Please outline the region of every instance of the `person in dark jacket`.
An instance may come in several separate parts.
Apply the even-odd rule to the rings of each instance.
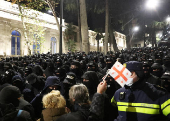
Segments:
[[[42,91],[43,92],[41,92],[38,94],[36,96],[31,102],[32,106],[34,107],[35,113],[36,118],[40,118],[42,110],[43,110],[43,106],[41,102],[42,102],[42,99],[44,95],[52,91],[53,90],[59,90],[61,89],[60,82],[59,78],[55,76],[49,76],[46,80],[45,86],[44,87]]]
[[[23,89],[24,91],[25,86],[25,82],[21,76],[19,75],[15,75],[14,77],[13,75],[12,81],[12,85],[18,87],[22,93]]]
[[[163,68],[161,64],[159,63],[153,63],[151,67],[152,69],[152,70],[151,74],[159,78],[162,76],[163,72]]]
[[[34,73],[38,76],[43,76],[43,70],[41,66],[40,65],[36,65],[33,69],[33,73]]]
[[[96,63],[92,61],[90,61],[87,65],[87,71],[95,71],[100,81],[100,78],[101,80],[104,75],[98,71],[100,70],[99,69]]]
[[[82,77],[83,79],[83,84],[87,87],[89,92],[89,97],[91,101],[92,99],[92,98],[94,94],[97,90],[96,91],[97,87],[98,83],[99,85],[99,80],[97,75],[96,72],[92,71],[88,71],[84,73]]]
[[[169,93],[170,91],[170,71],[167,70],[162,76],[161,78],[162,82],[161,86],[167,90]]]
[[[3,88],[0,93],[0,103],[3,104],[10,104],[10,103],[14,105],[15,108],[27,111],[29,112],[32,119],[33,120],[35,120],[34,114],[34,110],[31,104],[26,101],[25,100],[21,98],[21,93],[18,87],[14,86],[7,86]]]
[[[43,77],[37,76],[36,74],[32,73],[30,74],[28,74],[30,75],[26,77],[26,81],[27,83],[26,84],[26,88],[31,90],[35,96],[34,97],[42,91],[42,90],[45,85],[45,81],[44,81]],[[27,96],[26,94],[25,96]]]
[[[109,69],[113,66],[114,62],[112,58],[108,57],[106,60],[106,66],[103,70],[102,68],[101,72],[104,76],[105,75],[108,69]]]
[[[113,105],[114,106],[118,107],[118,115],[117,119],[114,120],[116,121],[160,121],[165,116],[169,121],[170,119],[170,112],[169,108],[170,102],[169,103],[170,94],[166,91],[159,87],[146,82],[143,78],[143,63],[136,61],[129,61],[124,64],[124,66],[133,74],[128,78],[127,82],[124,87],[116,91],[111,101]]]
[[[89,110],[90,106],[89,97],[88,90],[86,86],[82,84],[80,84],[72,86],[70,90],[69,91],[69,98],[74,108],[71,111],[71,113],[65,114],[63,115],[58,119],[55,121],[87,121],[89,114]]]
[[[169,56],[165,56],[163,59],[163,72],[166,72],[167,70],[170,71],[170,57]]]
[[[0,102],[0,108],[1,112],[0,117],[0,121],[33,121],[31,118],[30,114],[29,113],[29,112],[23,110],[19,110],[15,108],[13,104],[9,103],[11,104],[1,104]]]
[[[151,67],[148,62],[143,62],[143,65],[144,77],[147,83],[148,82],[152,84],[155,84],[161,86],[161,80],[157,77],[151,74],[152,69],[151,68]]]
[[[63,82],[64,91],[64,95],[63,95],[67,101],[69,98],[69,91],[72,86],[76,84],[76,80],[74,79],[76,79],[76,75],[72,72],[70,72],[66,74],[66,77]]]
[[[50,76],[54,76],[54,64],[51,62],[49,62],[46,69],[45,69],[44,73],[46,78],[48,78]]]
[[[107,84],[106,81],[101,81],[103,82],[100,82],[97,88],[97,92],[94,94],[90,108],[90,111],[87,121],[105,121],[104,118],[104,110],[105,112],[104,108],[105,100],[104,92],[105,92],[107,88]]]
[[[81,80],[82,72],[80,62],[79,62],[75,60],[71,63],[70,69],[70,73],[71,72],[75,73],[76,77],[76,83],[82,83],[82,78]]]

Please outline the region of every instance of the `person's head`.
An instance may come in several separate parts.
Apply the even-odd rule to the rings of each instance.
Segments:
[[[0,101],[0,103],[4,104],[8,104],[11,103],[15,106],[19,105],[18,104],[18,102],[21,96],[22,96],[20,91],[18,87],[14,86],[7,86],[3,88],[0,92],[0,98],[1,96]]]
[[[66,104],[66,102],[64,98],[60,93],[60,91],[56,90],[52,90],[51,92],[45,95],[44,95],[42,100],[44,108],[65,108]]]
[[[69,93],[69,98],[71,103],[73,104],[75,102],[82,104],[81,103],[83,104],[84,103],[89,103],[89,95],[88,90],[86,86],[82,84],[78,84],[74,85],[70,88]]]
[[[55,66],[59,67],[62,66],[62,60],[59,58],[57,58],[55,62]]]
[[[113,65],[113,61],[110,57],[106,59],[106,66],[109,70]]]
[[[63,84],[68,84],[72,86],[75,84],[76,84],[76,80],[74,79],[76,79],[76,75],[72,72],[70,72],[66,74],[66,78],[64,79]]]
[[[170,57],[169,56],[165,56],[163,60],[163,62],[164,66],[169,67],[170,65]]]
[[[143,67],[144,75],[146,78],[150,76],[151,71],[151,67],[147,61],[144,61],[143,63]]]
[[[97,76],[96,72],[92,71],[88,71],[84,73],[81,78],[83,79],[83,84],[88,88],[90,95],[91,96],[95,91],[96,93],[96,89],[99,82],[98,76]]]
[[[97,71],[97,64],[96,66],[95,62],[92,61],[88,63],[87,66],[87,71]]]
[[[55,75],[60,78],[60,79],[62,82],[65,77],[66,75],[66,72],[64,68],[62,67],[58,67],[55,71]]]
[[[28,66],[25,68],[25,77],[26,77],[33,72],[32,67]]]
[[[161,77],[163,73],[163,68],[161,64],[159,63],[153,63],[151,67],[152,69],[152,73],[154,76]]]
[[[164,87],[169,93],[170,91],[170,71],[166,71],[162,76],[161,79],[162,83],[162,87]]]
[[[134,83],[140,79],[142,79],[144,75],[143,70],[143,63],[136,61],[129,61],[125,63],[124,62],[124,66],[132,73],[130,77],[128,78],[133,78],[133,83]]]
[[[44,94],[51,92],[53,90],[60,90],[61,88],[60,83],[60,79],[56,76],[49,76],[46,80],[46,82],[42,92],[43,94],[46,93]]]
[[[76,74],[76,76],[79,72],[80,70],[80,63],[78,61],[74,60],[71,64],[70,69],[70,71]]]

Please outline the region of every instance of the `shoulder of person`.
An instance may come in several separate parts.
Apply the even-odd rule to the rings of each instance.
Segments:
[[[148,93],[151,94],[156,97],[160,97],[168,93],[167,90],[162,87],[158,86],[160,85],[151,84],[147,82],[146,81],[147,87],[143,89]]]

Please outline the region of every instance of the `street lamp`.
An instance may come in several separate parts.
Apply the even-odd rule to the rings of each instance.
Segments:
[[[133,29],[133,32],[137,32],[139,29],[138,25],[137,27],[136,25]]]
[[[131,34],[132,32],[130,39],[130,46],[131,46],[134,35],[139,29],[139,26],[136,26],[131,29]]]
[[[166,20],[169,24],[170,22],[170,16],[168,16]]]
[[[157,0],[148,0],[146,3],[146,7],[150,9],[155,9],[158,5],[159,1]]]

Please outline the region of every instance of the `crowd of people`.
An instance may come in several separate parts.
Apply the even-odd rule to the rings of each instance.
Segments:
[[[21,57],[9,57],[1,58],[0,65],[0,119],[3,121],[164,121],[170,120],[170,98],[169,94],[170,90],[170,48],[164,47],[146,47],[144,48],[133,48],[129,50],[123,50],[115,52],[109,52],[105,55],[99,52],[89,52],[87,55],[85,52],[81,52],[62,54],[38,54]],[[122,64],[126,63],[126,67],[132,74],[131,78],[134,84],[130,85],[126,85],[122,88],[114,79],[111,75],[108,74],[104,81],[103,78],[116,61],[120,62]]]

